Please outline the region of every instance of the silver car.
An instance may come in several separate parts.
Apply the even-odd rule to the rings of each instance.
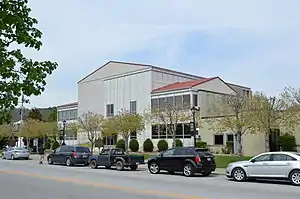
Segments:
[[[236,181],[244,181],[249,178],[254,179],[264,178],[265,179],[276,179],[281,180],[281,179],[290,181],[292,184],[300,186],[300,154],[295,152],[269,152],[263,153],[258,155],[247,161],[241,161],[230,163],[226,169],[226,174],[228,178],[231,178]]]
[[[30,156],[30,155],[29,151],[25,148],[21,147],[13,147],[6,149],[3,153],[3,158],[6,159],[12,159],[10,160],[19,159],[24,159],[28,160]]]

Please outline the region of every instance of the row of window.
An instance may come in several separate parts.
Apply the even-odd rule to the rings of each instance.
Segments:
[[[264,154],[259,156],[254,159],[256,163],[257,162],[274,161],[297,161],[297,159],[295,159],[295,158],[285,154]]]
[[[151,108],[154,109],[162,109],[166,108],[167,105],[171,105],[181,109],[190,109],[191,105],[191,95],[187,94],[189,95],[182,95],[166,97],[162,97],[153,99],[151,99]],[[198,95],[194,94],[193,96],[192,94],[192,105],[194,106],[198,106]]]
[[[228,141],[232,141],[232,142],[234,141],[234,137],[233,134],[226,134],[226,140],[224,143],[224,139],[225,135],[223,134],[215,134],[214,137],[214,145],[226,145],[224,144]]]
[[[109,117],[114,116],[114,104],[107,104],[106,109],[106,116]],[[129,108],[130,113],[135,114],[137,111],[137,102],[135,101],[130,101],[130,110]]]
[[[170,139],[172,138],[172,134],[170,131],[171,127],[169,125],[167,129],[165,125],[152,125],[152,133],[151,138],[154,139]],[[186,123],[182,124],[177,124],[176,130],[175,134],[176,138],[191,138],[190,125],[189,123]]]
[[[58,121],[69,120],[76,120],[78,117],[78,111],[77,109],[73,109],[71,110],[64,110],[58,111]]]

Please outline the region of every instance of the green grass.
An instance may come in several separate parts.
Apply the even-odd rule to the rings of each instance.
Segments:
[[[226,168],[230,163],[243,160],[248,160],[252,157],[241,157],[233,155],[215,155],[215,160],[217,168]],[[132,155],[144,155],[145,160],[146,160],[151,157],[158,155],[156,154],[150,154],[136,153],[132,153]]]

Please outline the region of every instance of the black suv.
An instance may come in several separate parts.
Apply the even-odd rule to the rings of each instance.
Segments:
[[[208,176],[214,171],[216,167],[214,157],[207,149],[203,149],[191,147],[177,147],[166,150],[157,156],[153,157],[148,160],[148,168],[151,174],[158,174],[162,170],[167,171],[172,174],[175,172],[183,172],[184,176],[192,176],[196,173],[200,173],[204,176]]]
[[[48,164],[64,164],[68,166],[77,165],[81,164],[88,165],[89,156],[91,155],[90,149],[87,147],[79,146],[75,146],[63,145],[55,150],[50,154],[49,154],[47,158]]]

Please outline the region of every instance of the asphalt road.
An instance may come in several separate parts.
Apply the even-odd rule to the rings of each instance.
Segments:
[[[209,177],[196,176],[198,177],[187,178],[180,175],[170,175],[166,174],[152,175],[143,167],[138,171],[120,171],[101,169],[93,170],[87,167],[69,167],[43,164],[39,166],[35,160],[26,161],[18,160],[13,161],[9,160],[0,160],[0,198],[45,199],[60,199],[71,198],[69,199],[95,198],[116,199],[114,198],[131,199],[165,199],[169,198],[190,199],[251,199],[255,198],[274,199],[281,199],[285,198],[294,199],[299,198],[300,192],[300,188],[283,183],[257,182],[246,182],[240,183],[229,181],[223,175],[216,175]]]

